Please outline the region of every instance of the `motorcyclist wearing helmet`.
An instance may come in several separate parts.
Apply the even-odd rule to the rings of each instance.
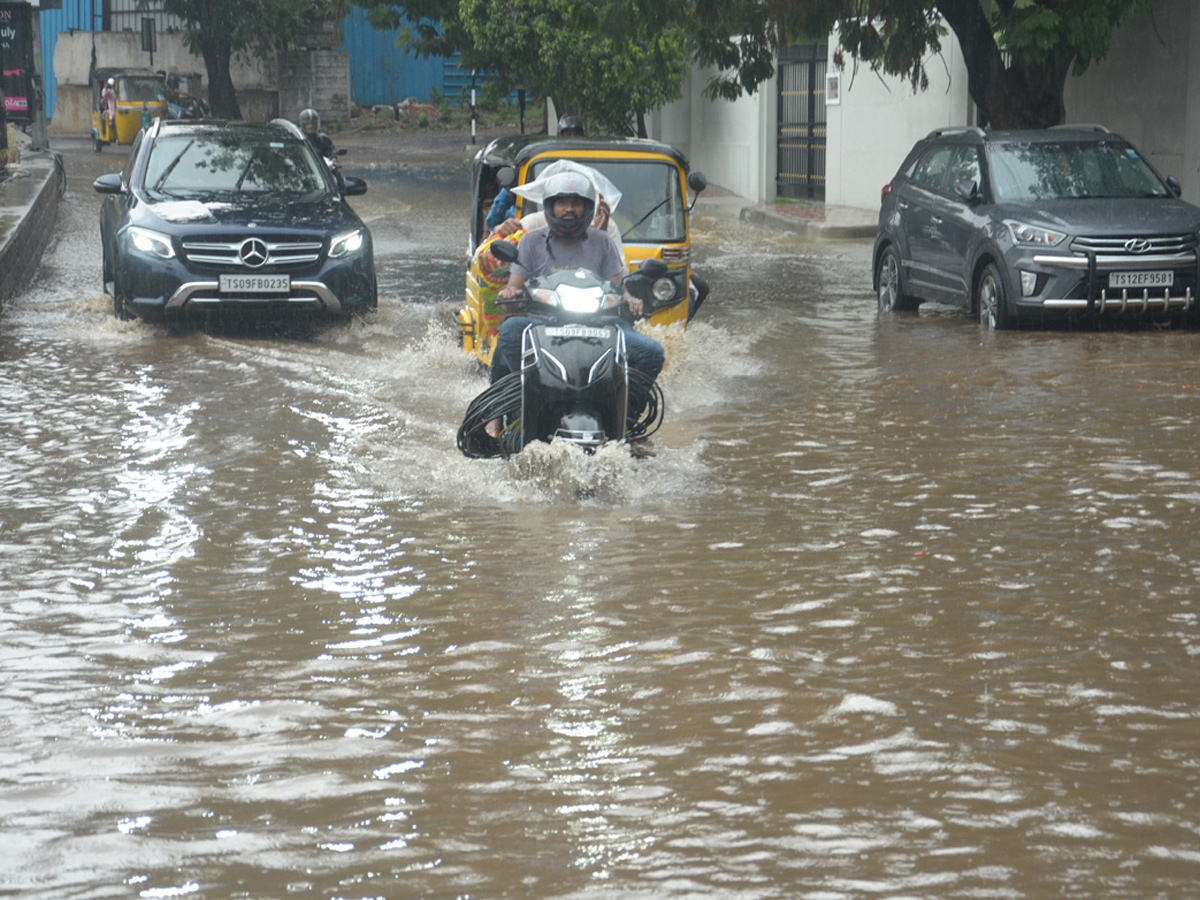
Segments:
[[[548,225],[526,233],[518,246],[518,260],[511,265],[506,286],[497,295],[499,300],[512,300],[521,297],[527,279],[565,270],[583,268],[609,280],[618,281],[626,272],[622,255],[609,235],[591,226],[597,201],[596,187],[586,175],[576,171],[560,171],[547,179],[543,203]],[[506,319],[501,326],[491,365],[491,383],[518,369],[522,332],[536,320],[528,315],[516,315]],[[631,324],[622,319],[621,328],[624,333],[631,367],[644,374],[650,384],[656,379],[664,364],[664,350],[658,342],[636,331]],[[626,291],[623,300],[635,318],[643,314],[643,302]],[[498,421],[489,423],[489,433],[497,431]]]
[[[326,160],[333,160],[335,156],[334,144],[328,135],[321,131],[320,115],[314,108],[306,108],[300,113],[299,124],[306,138],[322,158]]]
[[[577,115],[572,113],[568,113],[559,118],[558,125],[558,135],[564,137],[584,137],[584,129],[582,119]]]

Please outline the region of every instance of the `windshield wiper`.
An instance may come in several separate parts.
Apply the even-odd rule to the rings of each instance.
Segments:
[[[672,196],[667,196],[647,212],[641,218],[622,234],[622,239],[627,237],[652,215],[672,199]]]
[[[162,174],[155,183],[154,187],[155,191],[161,189],[164,183],[191,147],[196,142],[193,138],[187,144],[165,169]]]

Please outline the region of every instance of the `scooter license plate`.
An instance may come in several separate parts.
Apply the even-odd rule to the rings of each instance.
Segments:
[[[220,278],[219,289],[222,294],[229,293],[250,293],[285,294],[290,292],[290,276],[285,274],[281,275],[267,274],[254,275],[232,274],[221,274]]]
[[[546,336],[556,338],[569,338],[602,339],[608,337],[611,332],[607,329],[575,325],[551,326],[545,329]]]

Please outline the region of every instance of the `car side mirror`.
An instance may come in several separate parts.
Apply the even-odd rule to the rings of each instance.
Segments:
[[[978,183],[974,180],[970,179],[961,179],[956,186],[956,191],[959,197],[965,202],[969,204],[975,204],[981,200]]]
[[[1182,187],[1176,176],[1168,176],[1166,179],[1166,184],[1176,198],[1182,197]]]
[[[101,176],[95,180],[93,185],[94,189],[97,193],[108,195],[118,195],[124,192],[124,185],[122,181],[120,173],[110,173]]]
[[[356,196],[365,194],[367,191],[367,183],[360,178],[352,176],[343,176],[344,183],[343,190],[344,195],[349,196]]]

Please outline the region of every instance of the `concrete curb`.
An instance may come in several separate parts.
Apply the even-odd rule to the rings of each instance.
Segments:
[[[65,187],[65,173],[59,156],[49,151],[31,151],[27,147],[22,150],[19,162],[8,167],[8,178],[0,184],[0,305],[18,294],[33,280],[43,253],[50,240],[61,195]]]

